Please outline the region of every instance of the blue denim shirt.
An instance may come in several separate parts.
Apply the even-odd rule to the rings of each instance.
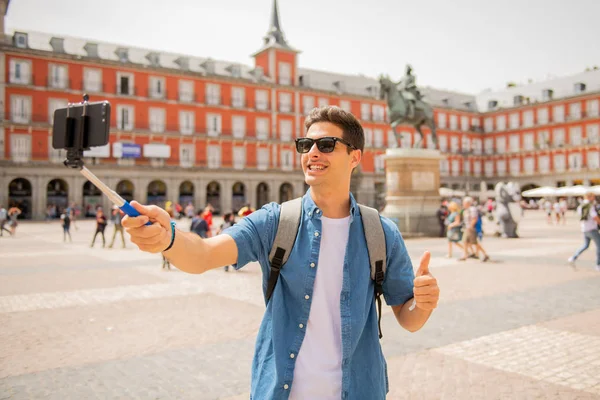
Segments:
[[[310,197],[310,188],[303,198],[303,210],[297,238],[288,260],[282,268],[276,287],[267,307],[258,333],[252,367],[251,400],[288,399],[292,385],[296,358],[289,355],[299,353],[306,329],[299,328],[300,324],[307,324],[318,263],[321,237],[321,212]],[[340,299],[342,346],[342,390],[341,399],[372,400],[385,399],[388,389],[387,366],[379,343],[376,305],[374,298],[374,284],[370,277],[370,267],[367,247],[358,205],[350,193],[351,203],[350,230],[347,248],[339,251],[345,251],[342,290]],[[236,270],[253,261],[259,261],[263,274],[263,296],[266,292],[269,273],[269,255],[278,227],[280,204],[271,203],[264,206],[224,232],[236,241],[238,252]],[[414,271],[403,240],[397,226],[387,218],[381,217],[386,238],[387,270],[383,285],[385,302],[390,306],[403,304],[413,297]]]

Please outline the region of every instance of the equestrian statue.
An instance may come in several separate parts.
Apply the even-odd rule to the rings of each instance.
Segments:
[[[408,125],[412,125],[420,135],[419,141],[415,143],[414,148],[422,148],[423,134],[421,130],[421,125],[426,125],[431,131],[434,148],[438,150],[438,143],[435,126],[433,109],[423,98],[415,83],[415,77],[412,73],[412,67],[407,65],[404,78],[400,82],[394,83],[388,76],[381,76],[379,80],[380,84],[380,93],[382,98],[387,100],[388,106],[388,118],[395,135],[398,147],[401,147],[401,136],[396,130],[396,126],[401,124]]]

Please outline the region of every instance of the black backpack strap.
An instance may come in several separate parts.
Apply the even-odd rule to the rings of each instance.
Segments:
[[[367,244],[371,270],[371,277],[374,282],[374,293],[378,309],[378,318],[379,338],[383,338],[381,327],[381,320],[382,312],[381,297],[383,293],[383,284],[387,265],[386,254],[386,246],[385,235],[378,210],[363,205],[359,205],[363,226],[365,236]]]
[[[279,222],[276,235],[269,255],[270,271],[266,295],[267,302],[270,300],[278,280],[281,268],[286,262],[293,247],[296,238],[302,212],[302,202],[303,198],[300,197],[281,204]]]

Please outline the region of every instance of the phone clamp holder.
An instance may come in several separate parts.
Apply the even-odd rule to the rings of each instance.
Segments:
[[[89,146],[87,142],[87,131],[89,127],[89,117],[87,114],[87,107],[89,99],[89,95],[84,93],[82,103],[83,107],[82,117],[77,124],[77,119],[71,116],[69,112],[74,103],[69,103],[67,107],[67,117],[66,124],[65,139],[67,154],[67,158],[63,162],[65,166],[72,168],[79,169],[83,169],[83,154],[84,150],[89,150]]]

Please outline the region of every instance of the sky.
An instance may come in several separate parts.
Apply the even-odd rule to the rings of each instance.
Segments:
[[[600,66],[600,46],[596,45],[600,34],[600,0],[408,0],[279,0],[280,23],[288,43],[299,51],[298,67],[375,77],[383,73],[397,80],[403,75],[407,63],[411,64],[419,85],[479,95],[484,90],[501,90],[510,82],[523,83],[578,73],[595,65]],[[60,36],[73,36],[92,40],[242,63],[253,66],[252,53],[259,49],[269,26],[272,0],[11,0],[5,22],[7,34],[17,30],[42,32]]]

